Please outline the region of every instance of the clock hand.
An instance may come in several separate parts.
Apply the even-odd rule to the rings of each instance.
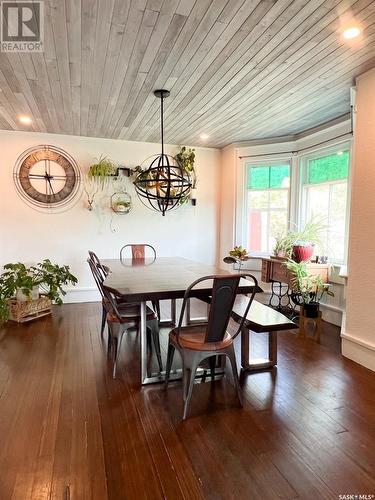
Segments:
[[[46,176],[45,175],[29,174],[29,176],[27,177],[31,178],[42,179],[46,179]]]
[[[39,174],[41,175],[35,174],[29,174],[28,176],[29,178],[42,179],[46,179],[46,175],[44,174]],[[66,176],[62,175],[50,175],[49,178],[52,179],[58,179],[65,180],[66,178]]]
[[[51,191],[54,196],[55,193],[54,192],[50,178],[49,174],[48,176],[47,174],[46,180],[48,181],[50,188]]]

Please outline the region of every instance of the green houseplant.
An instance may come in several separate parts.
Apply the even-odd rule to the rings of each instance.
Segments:
[[[243,262],[248,261],[249,257],[247,250],[241,246],[236,246],[231,250],[229,252],[229,256],[226,257],[222,260],[226,263],[231,264],[237,264],[239,269],[240,270],[243,264]]]
[[[33,266],[27,266],[21,262],[4,264],[4,271],[0,276],[0,319],[5,320],[9,318],[8,300],[14,297],[22,301],[35,299],[35,288],[39,297],[39,290],[51,300],[58,305],[62,305],[62,296],[66,295],[65,291],[62,287],[69,284],[75,285],[78,280],[70,271],[70,267],[65,265],[60,266],[51,262],[48,258]],[[18,293],[22,291],[22,296]]]
[[[186,146],[182,146],[180,150],[176,155],[175,158],[184,170],[188,173],[193,177],[193,175],[195,179],[195,149],[191,148],[187,148]],[[193,182],[193,188],[195,187]]]
[[[325,219],[315,217],[306,223],[303,229],[299,230],[290,230],[278,233],[276,236],[276,241],[273,252],[275,256],[284,257],[288,259],[292,258],[298,262],[302,261],[306,261],[310,259],[313,253],[314,245],[322,245],[322,236],[325,230],[326,231],[328,226],[325,222]]]
[[[286,262],[286,268],[291,272],[292,297],[295,303],[303,307],[305,311],[305,315],[312,318],[317,317],[319,313],[320,303],[324,295],[333,296],[335,295],[330,289],[331,284],[323,283],[321,276],[309,274],[307,267],[305,262],[296,262],[290,259]]]
[[[195,167],[195,149],[191,148],[187,148],[186,146],[182,146],[178,152],[175,157],[176,160],[190,177],[192,186],[190,192],[186,197],[181,199],[180,204],[181,205],[188,202],[190,197],[194,201],[193,204],[195,205],[196,196],[194,195],[197,185],[197,179]]]
[[[95,182],[99,184],[102,189],[107,185],[109,180],[112,176],[116,175],[117,169],[115,164],[111,160],[104,156],[101,156],[97,162],[91,165],[87,174],[88,179]]]

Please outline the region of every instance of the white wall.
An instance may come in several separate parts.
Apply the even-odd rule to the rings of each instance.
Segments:
[[[342,345],[344,355],[366,366],[371,369],[375,370],[375,273],[375,153],[375,68],[357,79],[357,106],[356,127],[354,139],[354,158],[353,169],[350,232],[347,299],[346,322]]]
[[[47,144],[58,146],[72,155],[82,170],[86,171],[93,160],[103,154],[115,161],[127,166],[135,166],[149,156],[160,152],[160,145],[156,144],[36,133],[0,131],[0,264],[17,261],[33,262],[47,257],[61,264],[68,264],[80,280],[74,292],[68,294],[67,301],[96,299],[93,283],[86,262],[88,248],[94,250],[101,258],[116,258],[122,245],[132,242],[147,242],[155,246],[159,256],[180,256],[207,263],[214,263],[217,258],[219,215],[218,211],[220,192],[220,151],[207,148],[196,148],[196,162],[198,179],[197,206],[186,205],[164,216],[144,207],[138,199],[132,186],[128,184],[134,205],[133,211],[127,215],[112,215],[112,227],[117,231],[111,232],[111,210],[102,221],[97,213],[87,211],[84,194],[76,205],[63,213],[53,214],[41,213],[29,207],[16,193],[12,176],[16,160],[23,151],[34,145]],[[167,152],[175,154],[177,147],[167,146]]]

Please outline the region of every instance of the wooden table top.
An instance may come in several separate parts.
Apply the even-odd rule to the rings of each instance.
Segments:
[[[199,263],[178,257],[160,257],[155,260],[149,259],[140,262],[135,260],[129,259],[102,260],[101,262],[111,270],[109,276],[105,279],[104,284],[110,291],[130,301],[144,301],[161,299],[182,298],[188,286],[197,279],[207,275],[214,275],[237,274],[239,271],[229,271],[218,266]],[[199,284],[193,296],[206,296],[212,288],[212,282],[207,281]],[[239,293],[251,293],[255,283],[245,279],[240,281]],[[258,287],[257,292],[262,292],[262,288]]]

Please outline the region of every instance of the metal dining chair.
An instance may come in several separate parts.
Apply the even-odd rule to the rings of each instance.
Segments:
[[[197,368],[205,359],[210,358],[211,380],[214,380],[215,372],[215,362],[217,356],[226,356],[230,360],[234,382],[236,387],[239,401],[242,407],[242,401],[238,377],[234,346],[234,340],[240,332],[258,288],[258,280],[251,274],[230,274],[217,276],[205,276],[193,282],[185,292],[181,311],[178,326],[170,332],[169,337],[168,353],[166,371],[166,386],[167,388],[175,350],[177,349],[181,355],[183,367],[183,398],[184,402],[183,415],[183,420],[187,418],[189,404],[191,397]],[[195,287],[206,280],[213,280],[212,292],[210,294],[210,310],[207,322],[199,325],[187,326],[182,326],[186,305],[190,297],[197,294]],[[241,278],[251,278],[255,285],[253,291],[250,296],[241,321],[234,335],[230,334],[227,330],[238,288]]]
[[[112,352],[113,362],[113,378],[116,378],[116,369],[124,333],[133,327],[139,328],[141,319],[140,314],[140,303],[118,303],[115,296],[103,285],[104,279],[100,266],[89,258],[88,262],[95,281],[102,297],[102,304],[104,304],[106,312],[106,319],[109,331],[108,346],[108,351]],[[147,334],[148,340],[152,339],[157,357],[160,372],[163,370],[160,346],[158,318],[153,310],[148,307],[146,308]]]
[[[147,252],[155,262],[156,258],[156,250],[152,245],[148,244],[126,244],[121,248],[120,253],[120,260],[123,260],[125,258],[124,254],[126,254],[127,249],[131,249],[131,256],[132,260],[145,261]]]
[[[151,258],[151,264],[155,261],[157,256],[155,248],[149,244],[126,244],[121,248],[120,253],[120,259],[122,262],[125,258],[127,250],[130,250],[131,256],[132,261],[136,264],[145,264],[147,256],[148,254]],[[172,322],[171,322],[175,327],[176,309],[176,301],[172,299],[171,304],[171,314]],[[152,305],[160,320],[161,316],[160,309],[160,300],[152,301]]]
[[[99,258],[98,257],[94,252],[89,250],[88,253],[89,253],[89,257],[92,262],[96,267],[98,271],[101,275],[103,279],[103,280],[108,276],[109,272],[109,268],[101,263]],[[101,338],[103,338],[106,323],[106,319],[107,313],[103,297],[102,299],[102,310],[101,329],[100,334],[101,332]]]

